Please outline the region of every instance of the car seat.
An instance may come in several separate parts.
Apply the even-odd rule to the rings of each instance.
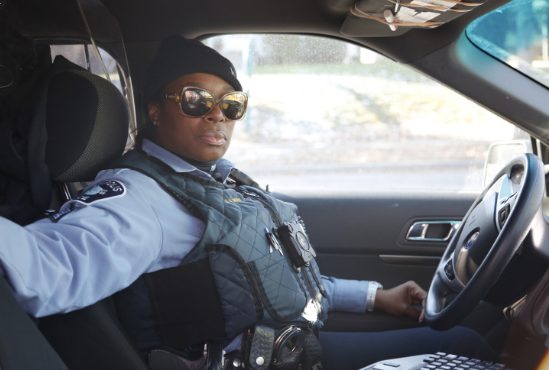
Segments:
[[[128,132],[128,113],[126,104],[118,90],[109,82],[84,70],[72,70],[56,75],[50,83],[49,105],[47,122],[48,144],[46,159],[52,176],[57,182],[66,183],[91,180],[100,169],[123,152]],[[139,370],[147,368],[127,338],[118,322],[111,300],[109,298],[88,307],[68,314],[55,315],[41,319],[39,327],[69,368],[78,370],[95,369]]]
[[[29,141],[29,152],[43,159],[49,173],[49,178],[33,178],[43,176],[44,172],[31,172],[29,181],[47,188],[52,184],[63,189],[66,197],[71,197],[67,184],[91,180],[100,169],[123,152],[128,132],[128,112],[126,104],[119,91],[109,82],[69,62],[63,58],[58,57],[44,86],[38,90],[41,95],[32,120],[32,137]],[[89,369],[146,370],[146,366],[121,329],[109,298],[84,309],[66,314],[50,316],[39,320],[40,333],[32,321],[17,304],[5,279],[0,278],[0,366],[2,370],[74,369],[83,370]],[[51,192],[52,196],[51,202],[55,203],[55,192]]]

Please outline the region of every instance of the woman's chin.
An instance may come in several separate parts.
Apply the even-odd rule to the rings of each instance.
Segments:
[[[200,153],[196,153],[196,155],[191,157],[193,160],[204,162],[215,161],[223,157],[228,147],[224,146],[210,146],[205,150],[201,151]]]

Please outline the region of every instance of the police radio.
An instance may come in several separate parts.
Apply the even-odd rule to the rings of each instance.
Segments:
[[[317,256],[309,240],[302,223],[300,220],[295,220],[290,222],[285,223],[277,229],[277,234],[282,242],[293,264],[298,268],[309,264],[309,262]]]

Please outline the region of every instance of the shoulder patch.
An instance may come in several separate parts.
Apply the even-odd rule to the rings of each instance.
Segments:
[[[75,198],[66,202],[59,211],[47,211],[46,215],[51,221],[56,223],[68,214],[89,204],[91,204],[99,201],[121,196],[125,194],[126,188],[122,182],[115,180],[106,180],[98,183],[87,189]]]
[[[99,201],[124,195],[126,191],[126,189],[123,183],[117,180],[107,180],[100,182],[87,189],[82,193],[76,197],[76,200],[87,204],[91,204]]]

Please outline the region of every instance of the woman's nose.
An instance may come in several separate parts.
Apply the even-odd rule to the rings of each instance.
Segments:
[[[225,120],[225,117],[222,112],[220,108],[219,104],[218,102],[206,116],[205,119],[210,122],[215,123],[220,122]]]

